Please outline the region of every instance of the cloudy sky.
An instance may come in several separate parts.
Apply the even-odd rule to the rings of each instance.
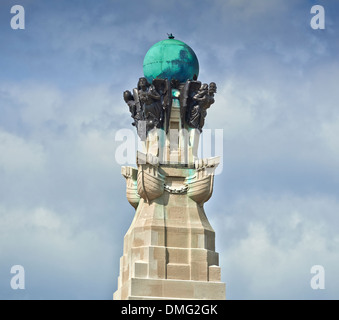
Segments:
[[[99,1],[1,0],[0,11],[0,299],[111,299],[116,288],[123,238],[133,218],[133,210],[125,197],[125,182],[115,157],[116,148],[122,143],[115,140],[116,130],[130,128],[131,118],[122,98],[122,91],[134,88],[142,72],[143,57],[153,44],[166,38],[170,32],[193,48],[200,62],[200,80],[204,82],[216,81],[218,88],[216,103],[207,111],[206,128],[223,129],[223,172],[216,177],[213,197],[204,207],[216,234],[216,245],[222,269],[222,280],[227,284],[227,299],[339,299],[339,33],[339,4],[336,0],[317,1],[295,0],[212,0],[208,1],[186,0],[105,0]],[[13,290],[10,285],[12,265],[22,265],[25,270],[26,290]],[[10,9],[15,3],[25,7],[25,30],[12,30]],[[311,7],[316,4],[323,5],[325,10],[325,30],[311,28]],[[313,290],[310,284],[313,275],[310,271],[313,265],[322,265],[325,271],[325,289]]]

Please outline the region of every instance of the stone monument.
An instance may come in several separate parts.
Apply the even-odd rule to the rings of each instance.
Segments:
[[[214,102],[214,95],[217,89],[215,83],[203,84],[198,80],[199,67],[198,60],[193,50],[186,43],[176,40],[171,33],[168,38],[153,45],[145,55],[143,67],[145,76],[140,78],[135,89],[124,92],[123,97],[129,108],[133,122],[142,143],[142,150],[137,151],[136,168],[128,166],[122,167],[122,174],[125,178],[127,187],[126,192],[128,200],[135,210],[135,216],[124,238],[123,255],[120,260],[120,274],[118,278],[118,288],[112,297],[118,300],[151,299],[225,299],[225,284],[221,282],[218,254],[215,250],[215,233],[206,216],[203,204],[210,199],[213,190],[214,172],[220,161],[219,157],[200,159],[196,156],[200,134],[204,125],[207,110]]]

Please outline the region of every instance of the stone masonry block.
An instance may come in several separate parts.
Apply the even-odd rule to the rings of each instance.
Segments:
[[[168,264],[167,265],[167,278],[169,279],[188,280],[190,279],[190,265],[186,264],[174,264],[170,263]]]
[[[188,264],[189,262],[190,254],[189,249],[179,248],[169,248],[167,249],[168,257],[168,262],[171,263]]]
[[[216,282],[220,282],[221,280],[221,268],[219,266],[213,265],[211,266],[209,266],[209,281]]]
[[[191,262],[191,280],[202,281],[208,281],[208,266],[207,262]]]
[[[146,262],[140,261],[136,261],[134,264],[134,277],[139,278],[146,278],[148,273],[148,264]]]

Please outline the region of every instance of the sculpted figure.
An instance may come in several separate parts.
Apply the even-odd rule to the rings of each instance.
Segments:
[[[197,104],[192,107],[191,110],[189,123],[192,127],[197,128],[201,132],[204,125],[207,113],[207,109],[215,102],[214,97],[217,88],[215,83],[211,82],[209,86],[207,84],[203,84],[199,90],[196,95],[194,95],[193,99]]]
[[[154,84],[149,84],[145,77],[140,78],[138,83],[137,90],[138,97],[142,110],[143,110],[144,120],[146,120],[146,128],[147,132],[152,129],[161,126],[162,122],[162,114],[161,97],[155,88]]]
[[[127,90],[123,94],[124,100],[128,106],[132,117],[134,120],[132,125],[136,126],[139,135],[143,140],[146,136],[147,132],[155,128],[162,128],[165,126],[166,133],[168,132],[172,101],[171,84],[167,79],[154,79],[151,85],[145,77],[140,77],[137,86],[138,87],[133,89],[133,93]],[[139,121],[146,121],[146,132],[140,132],[145,130],[145,124]],[[142,127],[138,125],[142,123]],[[165,118],[166,122],[164,123]]]
[[[132,125],[137,126],[137,108],[136,103],[132,94],[129,90],[126,90],[123,94],[124,101],[125,101],[129,108],[129,110],[134,121],[133,121]]]
[[[169,123],[171,111],[172,102],[171,85],[170,81],[167,79],[154,79],[152,83],[158,93],[159,93],[160,97],[160,102],[162,109],[161,116],[160,127],[165,129],[166,133],[168,132],[169,128]]]
[[[192,111],[194,115],[194,113],[197,111],[193,111],[194,107],[197,105],[197,101],[194,100],[194,96],[196,95],[198,91],[201,86],[201,82],[199,81],[192,81],[188,80],[182,88],[180,94],[180,105],[181,123],[182,129],[184,126],[185,122],[190,126],[196,128],[198,127],[194,124],[195,122],[193,118],[192,120]]]

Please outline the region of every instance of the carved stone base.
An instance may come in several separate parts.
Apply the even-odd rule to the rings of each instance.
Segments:
[[[193,300],[224,300],[226,293],[226,287],[224,283],[218,282],[211,282],[183,280],[144,279],[140,278],[130,278],[124,285],[124,286],[114,293],[113,298],[115,300],[188,300],[186,299]]]
[[[212,158],[208,160],[198,162],[190,168],[182,166],[168,166],[150,163],[145,160],[138,164],[138,170],[130,167],[124,167],[122,172],[127,181],[127,193],[128,199],[132,206],[136,208],[135,216],[124,238],[124,248],[123,255],[120,260],[120,274],[118,280],[118,289],[114,295],[114,299],[165,299],[169,298],[196,299],[225,299],[225,284],[221,282],[221,273],[218,254],[215,250],[215,234],[205,214],[203,205],[211,196],[213,189],[214,170],[218,163],[218,158]]]

